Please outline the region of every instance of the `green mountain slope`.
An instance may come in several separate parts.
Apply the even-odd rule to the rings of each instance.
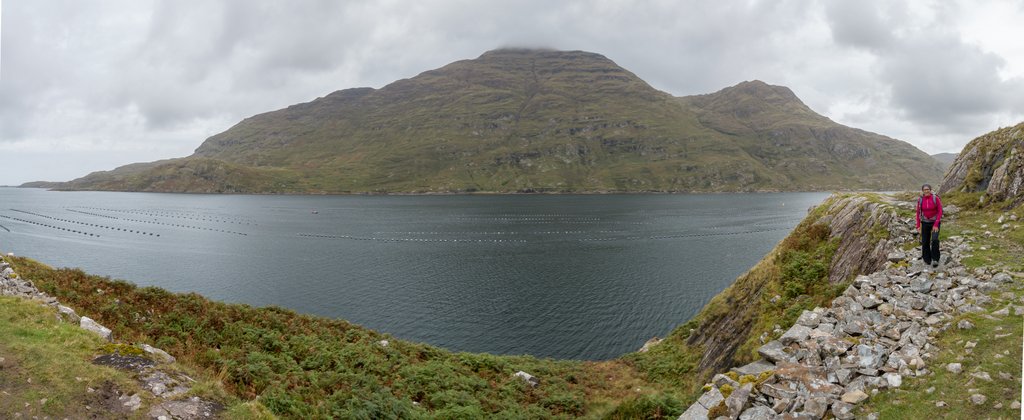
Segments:
[[[375,89],[363,88],[342,90],[310,102],[250,117],[224,132],[207,139],[190,158],[155,163],[146,170],[124,174],[125,169],[93,174],[64,184],[63,189],[143,190],[148,191],[344,193],[349,192],[545,192],[826,190],[831,189],[896,189],[941,177],[941,164],[907,143],[839,125],[811,111],[787,88],[751,81],[708,95],[678,98],[657,90],[603,56],[587,52],[507,49],[493,51]],[[220,172],[178,172],[200,158],[208,161],[201,166],[218,166]]]

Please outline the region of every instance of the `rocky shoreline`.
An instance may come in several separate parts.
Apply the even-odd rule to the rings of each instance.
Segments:
[[[99,355],[92,360],[92,364],[109,366],[118,369],[129,371],[147,395],[140,393],[127,394],[113,389],[120,411],[127,415],[139,411],[143,406],[143,400],[152,401],[145,418],[164,420],[175,419],[202,419],[217,418],[223,409],[221,404],[196,397],[185,397],[195,381],[174,367],[175,358],[163,350],[141,343],[133,345],[119,344],[114,341],[112,331],[88,317],[78,315],[74,309],[63,305],[55,298],[37,289],[31,281],[20,277],[4,259],[0,256],[0,295],[18,297],[51,307],[59,321],[74,324],[112,343],[113,353]],[[97,392],[89,387],[85,392]]]
[[[943,264],[936,268],[926,266],[918,259],[908,257],[899,247],[914,237],[906,234],[913,223],[913,219],[901,221],[891,233],[899,240],[889,242],[888,261],[885,269],[856,277],[852,284],[826,308],[804,311],[793,326],[784,332],[777,326],[774,340],[763,339],[758,353],[763,359],[714,376],[706,391],[679,419],[820,419],[830,416],[840,419],[853,419],[855,406],[881,390],[899,388],[905,378],[928,375],[933,368],[959,372],[967,369],[960,362],[938,367],[931,364],[939,349],[934,344],[936,335],[951,328],[973,328],[969,321],[951,322],[960,313],[987,313],[993,301],[989,294],[1023,278],[1024,274],[979,268],[969,272],[960,261],[971,249],[971,239],[957,236],[946,238],[942,244]],[[1014,300],[1006,306],[990,312],[993,317],[1024,314],[1024,301]],[[964,397],[964,403],[983,404],[988,397],[977,394]],[[968,374],[983,379],[992,374],[978,370]],[[1012,401],[1011,407],[1020,409],[1020,401]]]

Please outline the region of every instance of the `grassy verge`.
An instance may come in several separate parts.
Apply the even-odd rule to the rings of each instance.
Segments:
[[[56,418],[88,416],[92,418],[123,418],[126,414],[109,413],[110,404],[120,404],[108,391],[113,388],[129,394],[138,392],[138,387],[127,373],[89,363],[98,348],[105,343],[98,337],[75,326],[57,321],[54,311],[37,303],[0,295],[0,360],[0,413],[27,418],[52,417]]]

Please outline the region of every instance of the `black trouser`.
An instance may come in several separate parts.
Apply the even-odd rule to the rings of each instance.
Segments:
[[[940,257],[939,244],[939,232],[940,228],[933,231],[934,222],[921,221],[921,239],[922,259],[925,264],[930,264],[932,261],[939,262]]]

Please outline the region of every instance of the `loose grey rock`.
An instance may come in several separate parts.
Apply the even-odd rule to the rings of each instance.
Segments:
[[[815,312],[804,310],[796,322],[797,325],[802,325],[808,327],[813,328],[817,327],[820,323],[822,318],[821,315]]]
[[[858,404],[865,400],[869,397],[866,393],[860,390],[856,390],[849,392],[845,393],[841,398],[842,402],[853,404]]]
[[[958,328],[962,330],[968,330],[974,328],[974,324],[970,322],[971,321],[964,319],[966,320],[962,320],[957,323]]]
[[[946,370],[952,373],[956,374],[960,374],[962,371],[962,365],[959,363],[951,363],[946,366]]]
[[[837,419],[844,420],[854,419],[853,411],[854,405],[840,401],[838,401],[833,404],[832,409],[832,413]]]
[[[765,360],[759,360],[737,368],[730,369],[734,372],[741,376],[748,375],[757,376],[766,371],[772,371],[776,368],[774,364]]]
[[[981,405],[985,403],[987,401],[987,397],[985,395],[979,394],[974,394],[970,396],[970,400],[973,404],[977,405]]]
[[[159,362],[164,363],[173,363],[177,360],[162,349],[156,348],[144,343],[138,345],[142,350]]]
[[[767,384],[767,383],[760,386],[759,391],[763,394],[769,396],[777,400],[782,399],[791,400],[795,398],[797,394],[796,391],[791,390],[784,386],[777,384]]]
[[[758,354],[762,357],[774,363],[777,363],[781,361],[795,361],[795,357],[791,354],[785,351],[785,346],[778,340],[774,340],[767,343],[758,349]]]
[[[1011,276],[1007,273],[1003,272],[995,274],[992,278],[991,281],[995,283],[1009,283],[1013,281]]]
[[[931,289],[933,285],[933,281],[926,278],[917,278],[912,281],[910,287],[912,291],[920,293],[928,293]]]
[[[188,399],[182,400],[165,401],[152,408],[148,413],[148,418],[187,419],[216,419],[223,410],[223,406],[214,402],[204,400],[197,397],[193,397]]]
[[[70,322],[76,323],[80,323],[80,318],[72,308],[65,306],[61,305],[57,305],[57,309],[62,318]]]
[[[720,388],[724,385],[728,384],[735,389],[739,387],[739,383],[736,381],[723,374],[716,374],[712,379],[712,383],[716,388]]]
[[[764,406],[753,406],[742,413],[739,417],[740,420],[771,420],[775,418],[777,414],[772,409]]]
[[[700,404],[695,402],[683,413],[678,418],[677,420],[707,420],[708,418],[709,410]]]
[[[1021,409],[1021,402],[1019,401],[1014,401],[1010,406],[1011,409]]]
[[[710,388],[712,389],[706,392],[698,399],[697,403],[709,410],[715,407],[725,399],[722,393],[716,388]]]
[[[127,408],[131,411],[136,411],[141,408],[141,397],[137,394],[129,396],[123,394],[119,399],[123,406]]]
[[[803,407],[804,412],[810,414],[815,419],[819,419],[823,417],[827,411],[829,406],[829,400],[823,397],[813,397],[806,400]]]
[[[806,341],[812,329],[806,326],[797,324],[792,326],[788,331],[779,338],[782,345],[788,345],[797,342]]]
[[[992,314],[996,316],[1005,316],[1009,315],[1009,308],[1004,308],[993,312]]]
[[[882,378],[888,383],[888,387],[893,388],[899,388],[902,384],[902,378],[900,374],[894,373],[887,373],[882,375]]]
[[[84,329],[91,332],[95,333],[104,339],[110,341],[112,337],[112,331],[109,329],[97,323],[89,317],[81,317],[80,322],[80,328]]]
[[[981,371],[980,372],[976,372],[971,374],[970,376],[986,381],[991,381],[993,380],[988,372]]]
[[[528,383],[531,387],[535,388],[540,385],[540,379],[539,379],[532,375],[523,371],[517,371],[514,376],[519,378]]]
[[[744,410],[748,405],[748,400],[753,388],[753,384],[747,383],[732,392],[725,400],[725,406],[729,409],[730,417],[733,418],[737,418]]]

